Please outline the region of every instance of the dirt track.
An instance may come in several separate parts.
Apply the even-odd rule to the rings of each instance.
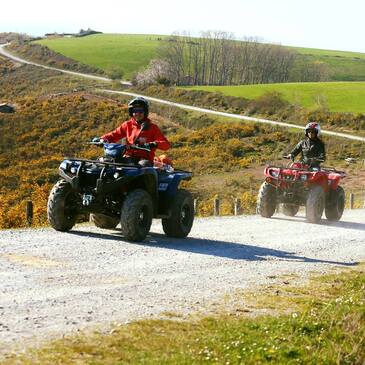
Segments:
[[[183,240],[165,238],[158,221],[154,223],[151,235],[142,243],[129,243],[123,240],[117,231],[108,231],[89,226],[78,226],[69,233],[61,233],[48,229],[10,230],[0,231],[0,351],[5,352],[16,343],[31,343],[50,336],[57,337],[76,330],[117,321],[121,322],[158,315],[166,311],[186,313],[201,309],[213,302],[221,301],[226,293],[232,293],[237,289],[251,288],[255,285],[273,283],[279,275],[294,273],[304,280],[311,271],[323,272],[336,268],[350,267],[365,259],[365,210],[346,211],[341,223],[329,223],[325,220],[319,225],[307,224],[303,217],[290,218],[280,215],[272,219],[265,219],[257,216],[196,219],[190,238]]]

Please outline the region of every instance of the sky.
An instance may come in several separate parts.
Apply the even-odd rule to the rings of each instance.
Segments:
[[[50,32],[67,33],[89,28],[106,33],[152,34],[168,35],[173,33],[186,31],[193,35],[199,35],[201,31],[216,30],[233,33],[235,38],[256,37],[264,41],[283,45],[348,51],[365,52],[364,28],[365,12],[365,0],[359,0],[240,0],[181,0],[138,0],[134,1],[116,0],[63,0],[59,1],[23,0],[15,0],[7,3],[13,6],[0,16],[0,32],[17,32],[40,36]]]

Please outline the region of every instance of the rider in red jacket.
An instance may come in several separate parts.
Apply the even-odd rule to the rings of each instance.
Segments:
[[[130,145],[134,144],[143,147],[151,148],[150,152],[131,148],[126,151],[125,156],[135,160],[136,161],[147,160],[153,163],[156,149],[167,150],[170,148],[170,144],[157,125],[151,122],[152,121],[148,118],[149,104],[147,100],[141,97],[138,97],[129,102],[128,109],[131,119],[123,123],[115,130],[102,136],[101,139],[106,142],[115,143],[121,139],[126,137],[126,144]]]

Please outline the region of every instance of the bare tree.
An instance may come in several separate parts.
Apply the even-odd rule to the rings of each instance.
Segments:
[[[327,81],[329,78],[329,70],[327,64],[324,63],[319,61],[316,61],[304,64],[301,70],[300,75],[300,80],[297,80],[302,82],[315,81]]]
[[[242,41],[235,40],[233,34],[220,31],[207,31],[201,33],[200,38],[191,37],[188,33],[176,33],[165,42],[165,46],[159,50],[159,56],[169,63],[173,82],[178,85],[196,85],[200,84],[215,85],[246,84],[262,83],[285,82],[289,81],[295,58],[294,53],[283,46],[263,43],[255,38],[248,38]],[[309,73],[309,69],[302,72]],[[312,77],[316,73],[312,70]],[[316,71],[320,71],[317,66]],[[323,70],[322,75],[326,74]]]

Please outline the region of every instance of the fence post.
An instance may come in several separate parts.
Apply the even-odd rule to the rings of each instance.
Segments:
[[[241,212],[241,200],[238,198],[237,197],[234,201],[234,215],[236,216],[240,214]]]
[[[214,214],[215,216],[219,216],[220,212],[220,202],[219,198],[215,198],[214,201]]]
[[[194,215],[197,215],[198,209],[198,199],[194,199]]]
[[[350,209],[353,209],[354,207],[354,194],[352,193],[350,193],[349,198]]]
[[[27,201],[26,204],[26,218],[28,225],[32,225],[33,219],[33,205],[32,201]]]

